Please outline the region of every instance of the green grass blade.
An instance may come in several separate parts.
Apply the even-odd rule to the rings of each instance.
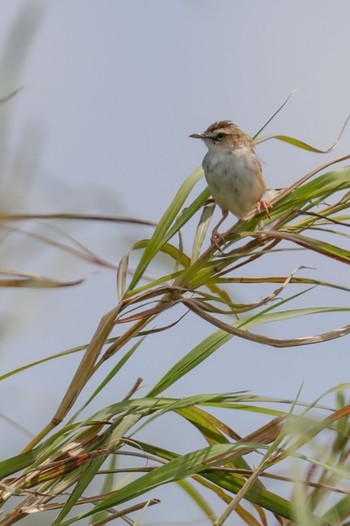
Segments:
[[[185,201],[195,185],[199,181],[203,175],[202,169],[198,169],[182,184],[175,197],[157,226],[142,256],[136,269],[132,280],[129,287],[131,290],[137,284],[146,268],[165,243],[173,236],[177,229],[168,231],[179,213]],[[187,215],[184,220],[184,223],[187,219]],[[205,200],[204,195],[203,197],[203,203]]]
[[[93,509],[61,524],[61,526],[67,526],[78,520],[127,501],[132,498],[136,498],[162,485],[202,473],[217,484],[234,493],[238,492],[244,484],[244,479],[225,473],[208,474],[210,468],[222,464],[225,457],[224,463],[229,462],[230,456],[235,454],[238,448],[233,444],[217,444],[181,456],[155,469],[120,489],[97,505]],[[266,490],[257,490],[253,488],[246,493],[247,499],[287,518],[292,519],[294,515],[294,507],[286,500]]]

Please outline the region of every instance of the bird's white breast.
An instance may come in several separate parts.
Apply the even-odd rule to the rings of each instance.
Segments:
[[[265,185],[261,175],[261,164],[257,155],[250,148],[242,147],[241,148],[232,150],[215,148],[209,150],[203,160],[203,167],[208,185],[214,199],[222,208],[230,211],[238,217],[242,217],[252,210],[263,194],[265,190]]]

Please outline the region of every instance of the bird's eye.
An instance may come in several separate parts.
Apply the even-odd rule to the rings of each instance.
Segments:
[[[215,140],[220,141],[224,138],[225,134],[220,132],[221,133],[219,133],[215,136]]]

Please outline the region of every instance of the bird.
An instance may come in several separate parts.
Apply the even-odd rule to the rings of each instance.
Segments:
[[[214,200],[220,207],[222,211],[222,218],[212,231],[211,242],[220,252],[219,240],[224,241],[224,236],[217,231],[230,212],[240,219],[244,217],[255,208],[259,214],[264,209],[269,216],[268,211],[273,206],[262,198],[267,188],[262,172],[262,164],[255,150],[253,139],[230,120],[222,120],[213,123],[202,133],[195,133],[190,135],[191,138],[202,139],[209,150],[203,159],[202,165],[208,186]]]

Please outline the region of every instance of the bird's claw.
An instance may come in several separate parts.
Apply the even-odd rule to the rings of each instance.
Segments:
[[[258,214],[265,210],[266,213],[268,218],[270,219],[269,209],[272,209],[272,206],[270,202],[266,200],[262,199],[257,203],[256,209]]]
[[[223,243],[225,242],[225,238],[224,235],[220,234],[217,229],[214,229],[212,233],[210,241],[216,248],[217,250],[223,254],[223,250],[221,248],[219,244],[219,240],[220,241]]]

